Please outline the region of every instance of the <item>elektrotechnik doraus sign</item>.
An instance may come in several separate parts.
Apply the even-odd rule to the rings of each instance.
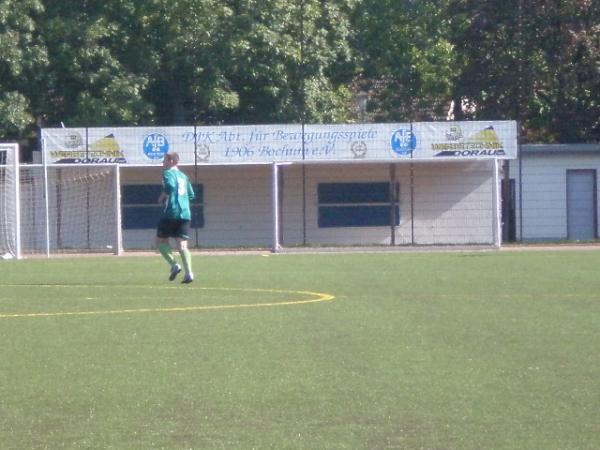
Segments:
[[[214,164],[347,161],[351,160],[376,161],[463,159],[511,159],[517,156],[517,126],[515,121],[470,121],[466,122],[428,122],[369,124],[316,125],[285,124],[281,125],[142,127],[56,128],[42,129],[42,142],[44,162],[48,164],[112,164],[147,165],[160,164],[165,154],[171,150],[180,154],[182,164]]]

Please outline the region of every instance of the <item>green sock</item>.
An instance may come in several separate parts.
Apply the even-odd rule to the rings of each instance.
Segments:
[[[176,263],[175,259],[173,256],[171,248],[169,244],[167,243],[162,243],[158,245],[158,249],[161,254],[166,261],[172,266]]]
[[[184,250],[180,250],[180,254],[182,259],[182,261],[186,274],[188,274],[192,273],[192,263],[190,250],[186,249]]]

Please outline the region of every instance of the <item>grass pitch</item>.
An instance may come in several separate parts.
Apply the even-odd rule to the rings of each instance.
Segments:
[[[459,449],[597,449],[600,432],[600,252],[596,251],[516,252],[203,256],[193,257],[197,280],[192,286],[167,282],[168,268],[161,258],[105,257],[0,262],[0,445],[2,449]]]

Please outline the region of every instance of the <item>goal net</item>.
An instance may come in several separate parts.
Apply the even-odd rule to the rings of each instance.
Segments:
[[[18,165],[18,149],[16,145],[0,145],[0,256],[4,259],[20,258],[24,254],[45,254],[50,255],[64,253],[118,253],[122,251],[119,184],[119,169],[117,165],[95,166],[67,165]]]
[[[19,157],[17,144],[0,144],[0,258],[5,259],[20,258],[21,254],[20,237],[19,233],[20,229],[19,202],[19,176],[18,163]]]
[[[22,245],[24,253],[72,253],[101,252],[118,253],[120,249],[120,209],[117,166],[47,166],[45,170],[43,166],[22,166],[20,183],[21,193]]]

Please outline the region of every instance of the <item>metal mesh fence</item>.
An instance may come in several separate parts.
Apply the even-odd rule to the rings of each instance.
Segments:
[[[274,179],[271,165],[180,167],[193,181],[198,195],[193,209],[196,217],[190,244],[195,247],[219,248],[224,247],[271,247],[275,239],[281,247],[318,246],[404,245],[441,245],[474,244],[493,245],[497,238],[495,232],[497,214],[494,188],[493,161],[474,162],[447,162],[440,164],[415,163],[358,165],[354,164],[280,165]],[[149,248],[160,212],[156,208],[156,199],[153,195],[143,200],[123,200],[124,220],[128,223],[124,232],[124,248]],[[136,186],[148,192],[159,192],[160,170],[123,167],[121,177],[123,186]]]
[[[274,248],[324,246],[500,245],[500,167],[497,158],[509,158],[516,154],[516,128],[514,122],[448,123],[377,124],[305,126],[289,125],[230,127],[171,127],[167,129],[131,128],[49,129],[42,133],[44,164],[21,166],[21,207],[23,252],[27,253],[106,252],[152,248],[161,208],[157,201],[161,191],[163,155],[176,150],[181,156],[180,167],[192,181],[197,195],[193,203],[190,246],[198,248]]]

